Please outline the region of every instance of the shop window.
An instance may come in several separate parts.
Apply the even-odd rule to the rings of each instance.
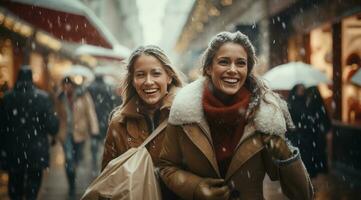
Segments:
[[[8,90],[13,87],[14,83],[13,76],[14,78],[13,71],[13,53],[12,45],[10,39],[0,39],[0,98],[3,96],[4,92]]]
[[[309,34],[310,48],[310,64],[325,74],[330,81],[331,84],[327,85],[328,84],[319,84],[318,88],[319,88],[320,92],[329,115],[329,116],[333,116],[334,107],[332,97],[333,93],[331,87],[332,89],[332,82],[333,70],[331,54],[332,54],[332,35],[330,27],[330,24],[326,24],[322,26],[312,30]]]
[[[349,124],[361,125],[361,85],[353,83],[351,80],[358,70],[361,70],[361,19],[356,16],[351,17],[347,18],[342,21],[342,33],[343,31],[342,40],[342,50],[343,48],[342,61],[343,64],[342,69],[342,111],[342,121]]]

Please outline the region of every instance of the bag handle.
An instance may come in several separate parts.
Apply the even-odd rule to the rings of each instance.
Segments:
[[[149,137],[147,137],[147,139],[137,148],[141,148],[144,147],[156,137],[167,125],[168,120],[164,120],[161,124],[159,124],[157,128],[151,133]]]

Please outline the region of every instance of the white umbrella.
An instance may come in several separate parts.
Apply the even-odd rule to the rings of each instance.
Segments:
[[[313,86],[317,85],[321,83],[328,83],[330,82],[326,75],[320,71],[310,65],[306,64],[302,62],[289,62],[291,63],[284,64],[273,68],[265,74],[264,73],[263,77],[271,88],[275,90],[289,90],[297,84],[303,84],[307,87]]]
[[[88,68],[84,66],[78,65],[74,65],[73,67],[66,71],[65,72],[63,75],[64,77],[71,76],[81,76],[86,78],[88,82],[89,81],[92,81],[94,79],[94,75],[92,71]]]
[[[361,86],[361,69],[360,69],[352,76],[351,81],[351,82],[359,86]]]

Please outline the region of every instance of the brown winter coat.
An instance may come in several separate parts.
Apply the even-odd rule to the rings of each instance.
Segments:
[[[95,135],[99,134],[99,129],[98,120],[96,115],[95,108],[93,101],[89,93],[81,90],[77,89],[74,95],[74,101],[73,118],[74,122],[73,139],[77,144],[84,141],[91,135]],[[59,96],[56,103],[56,109],[58,116],[60,120],[60,126],[59,131],[57,135],[61,142],[65,141],[67,134],[67,114],[65,106],[65,102],[64,98],[66,98],[63,92]]]
[[[108,163],[113,159],[117,157],[125,152],[132,147],[136,147],[140,146],[143,142],[150,134],[148,130],[147,123],[145,118],[139,111],[137,104],[137,97],[133,97],[122,109],[118,114],[116,111],[109,124],[109,125],[106,137],[102,162],[102,171]],[[161,148],[164,135],[164,130],[162,130],[160,134],[151,142],[146,146],[156,166],[158,165],[158,159]],[[159,124],[168,119],[169,113],[170,108],[177,88],[172,88],[168,94],[168,95],[164,97],[162,105],[160,109],[160,113]]]
[[[286,119],[289,115],[278,98],[269,94],[264,96],[271,104],[261,101],[260,107],[255,114],[249,121],[245,128],[244,133],[237,146],[232,160],[226,174],[225,181],[230,185],[232,181],[242,200],[247,199],[253,200],[258,199],[264,199],[263,194],[263,180],[267,172],[272,180],[280,180],[283,192],[291,199],[312,199],[313,195],[312,185],[297,150],[294,153],[293,157],[286,161],[274,161],[263,143],[261,134],[277,134],[283,137],[286,130]],[[199,183],[204,178],[221,178],[212,143],[212,139],[208,125],[204,117],[203,109],[201,103],[201,98],[204,82],[202,79],[187,86],[180,91],[175,99],[171,110],[167,129],[160,158],[160,164],[161,176],[166,185],[183,199],[193,199],[195,189]]]

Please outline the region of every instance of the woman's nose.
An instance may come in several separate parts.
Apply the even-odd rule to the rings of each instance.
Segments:
[[[153,78],[149,75],[147,75],[145,80],[145,84],[152,84],[153,82]]]
[[[233,63],[232,62],[228,71],[230,73],[236,73],[236,65]]]

